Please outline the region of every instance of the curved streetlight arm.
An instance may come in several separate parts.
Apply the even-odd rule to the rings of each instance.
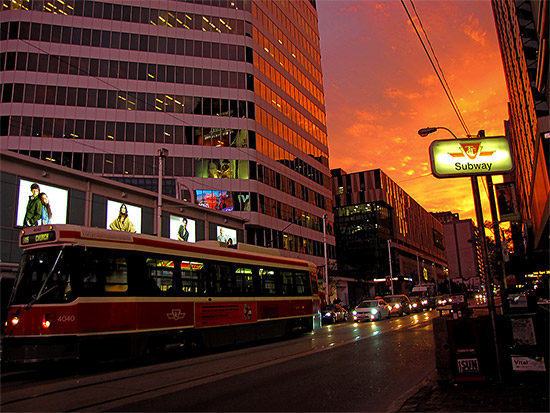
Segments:
[[[452,134],[455,139],[460,139],[455,135],[456,134],[449,129],[450,128],[444,127],[426,127],[428,128],[423,128],[418,131],[418,133],[421,137],[425,137],[439,129],[443,129],[447,131]]]

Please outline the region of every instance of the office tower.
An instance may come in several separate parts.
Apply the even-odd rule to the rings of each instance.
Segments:
[[[2,110],[1,129],[1,148],[95,174],[157,192],[160,155],[164,163],[162,193],[246,218],[246,242],[281,249],[288,255],[298,255],[323,264],[323,215],[333,220],[319,39],[315,1],[191,0],[11,0],[2,2],[1,23]],[[334,239],[328,234],[329,254],[333,253]]]
[[[389,292],[389,277],[394,278],[393,286],[396,293],[409,293],[413,285],[428,283],[445,285],[447,278],[447,264],[445,254],[445,241],[442,224],[428,212],[381,170],[377,169],[348,174],[340,169],[332,169],[335,219],[335,234],[337,242],[337,259],[339,276],[357,280],[349,286],[351,299],[356,301],[361,298],[361,294],[368,296],[382,295]]]
[[[550,84],[548,76],[549,58],[548,46],[549,38],[549,17],[550,12],[548,1],[492,0],[493,11],[498,35],[509,97],[509,118],[508,127],[516,168],[513,174],[523,226],[523,239],[520,231],[518,246],[526,243],[528,247],[529,261],[533,270],[548,269],[549,231],[549,206],[550,182],[549,178],[550,120],[549,108]]]

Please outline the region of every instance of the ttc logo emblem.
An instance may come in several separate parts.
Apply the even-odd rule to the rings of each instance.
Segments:
[[[167,315],[168,319],[173,320],[179,320],[184,318],[186,314],[186,313],[181,312],[181,309],[171,309],[173,310],[169,313],[167,313]]]

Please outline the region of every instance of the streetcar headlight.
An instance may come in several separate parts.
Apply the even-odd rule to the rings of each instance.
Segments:
[[[20,319],[16,316],[14,316],[11,320],[11,322],[12,326],[16,326],[18,324],[19,320]]]
[[[43,317],[42,324],[43,327],[47,329],[50,328],[51,324],[51,323],[49,319],[49,314],[45,314]]]

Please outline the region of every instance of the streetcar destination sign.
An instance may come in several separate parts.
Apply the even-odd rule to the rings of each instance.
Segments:
[[[489,175],[505,174],[511,172],[514,168],[509,141],[506,137],[488,137],[486,138],[454,139],[433,141],[429,148],[431,165],[433,175],[439,178],[445,178],[466,176]]]

